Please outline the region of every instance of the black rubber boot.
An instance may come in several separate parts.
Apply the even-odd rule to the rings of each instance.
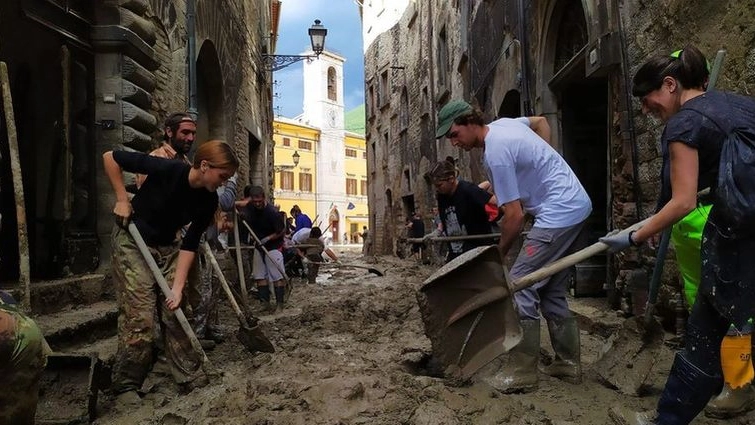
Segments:
[[[656,412],[646,412],[638,413],[622,407],[614,407],[609,412],[610,418],[618,425],[688,425],[703,409],[714,394],[720,389],[722,380],[720,376],[709,376],[687,360],[682,353],[677,353],[671,370],[665,386],[660,398]]]
[[[677,353],[665,387],[658,404],[658,415],[656,420],[659,424],[668,425],[687,425],[701,412],[714,394],[721,389],[722,376],[710,376],[688,361],[682,353]]]

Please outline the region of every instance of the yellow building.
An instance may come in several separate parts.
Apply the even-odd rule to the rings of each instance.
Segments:
[[[293,205],[298,205],[304,213],[314,220],[316,212],[316,160],[317,148],[320,137],[320,130],[315,128],[284,117],[279,117],[274,120],[273,130],[274,148],[274,202],[284,212],[288,215]]]
[[[331,162],[332,158],[325,158],[320,152],[321,130],[292,119],[279,117],[274,122],[274,203],[288,215],[293,205],[298,205],[312,220],[324,230],[330,226],[335,241],[339,243],[362,243],[360,234],[368,222],[366,148],[365,136],[358,133],[364,122],[363,106],[346,114],[342,159],[344,172],[341,187],[336,189],[318,187],[318,167]],[[336,223],[329,221],[335,210],[339,219]]]

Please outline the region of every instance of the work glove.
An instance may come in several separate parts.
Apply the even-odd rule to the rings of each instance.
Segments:
[[[431,241],[433,239],[440,236],[440,232],[436,229],[436,230],[423,236],[422,241],[423,239],[423,243],[427,243]]]
[[[621,234],[619,230],[616,230],[599,239],[599,241],[609,246],[608,252],[614,253],[622,251],[628,248],[633,246],[637,246],[631,238],[634,232],[633,230],[627,234]]]
[[[270,238],[272,237],[268,236],[266,237],[265,237],[260,240],[260,244],[263,245],[264,245],[272,239]]]

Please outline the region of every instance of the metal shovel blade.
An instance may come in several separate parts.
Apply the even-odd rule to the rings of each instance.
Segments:
[[[433,354],[444,368],[444,375],[451,378],[466,380],[482,367],[518,344],[523,337],[510,288],[505,280],[503,267],[497,246],[478,247],[465,253],[445,265],[426,280],[417,295],[426,333],[432,344]]]
[[[663,347],[664,333],[662,326],[657,320],[646,321],[640,316],[625,320],[621,328],[612,335],[606,343],[601,358],[594,364],[594,369],[602,382],[624,394],[633,395],[641,395],[654,365],[656,364],[659,354],[659,350]]]

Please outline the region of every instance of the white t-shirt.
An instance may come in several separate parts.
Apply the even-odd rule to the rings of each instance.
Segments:
[[[303,243],[304,240],[308,239],[311,231],[311,228],[302,228],[294,233],[291,238],[291,239],[294,244],[299,244]]]
[[[585,220],[590,214],[592,210],[591,202],[587,193],[572,170],[561,155],[531,129],[528,117],[512,119],[504,118],[488,124],[489,131],[485,138],[485,148],[483,163],[493,187],[499,206],[520,199],[525,211],[535,217],[534,226],[544,228],[560,228],[575,225]]]
[[[303,228],[296,232],[292,235],[291,239],[294,244],[301,244],[310,237],[311,228]],[[332,235],[329,231],[322,235],[319,239],[323,241],[325,247],[329,247],[332,242]]]

